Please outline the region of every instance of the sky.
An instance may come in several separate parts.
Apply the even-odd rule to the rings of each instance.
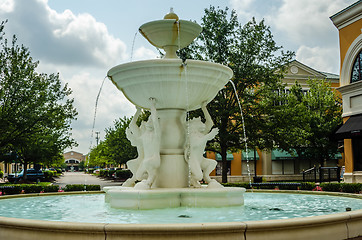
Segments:
[[[227,7],[236,11],[240,23],[245,24],[254,16],[258,22],[263,19],[270,28],[277,44],[296,53],[296,60],[318,71],[339,74],[340,61],[338,31],[329,17],[352,4],[357,0],[200,0],[185,0],[181,1],[167,0],[49,0],[0,0],[0,20],[9,20],[4,29],[8,39],[14,34],[18,37],[18,44],[23,44],[29,48],[32,58],[40,62],[37,72],[42,73],[59,73],[61,80],[73,90],[74,105],[78,112],[77,120],[72,123],[72,136],[80,146],[65,151],[73,150],[85,154],[96,145],[95,132],[99,132],[100,141],[104,139],[105,129],[113,126],[115,120],[125,116],[130,117],[135,113],[136,109],[106,77],[108,70],[114,66],[132,61],[151,59],[158,57],[157,50],[137,33],[139,26],[150,21],[162,19],[172,7],[180,19],[196,21],[200,23],[205,9],[212,5],[223,9]],[[95,122],[94,121],[96,100],[99,93]],[[104,84],[100,92],[103,80]]]

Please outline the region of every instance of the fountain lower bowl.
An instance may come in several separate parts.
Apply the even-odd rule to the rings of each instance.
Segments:
[[[106,193],[105,201],[110,203],[111,207],[115,208],[132,209],[154,209],[165,208],[188,207],[216,207],[239,206],[244,205],[244,199],[243,195],[246,191],[245,188],[209,188],[205,187],[199,188],[158,188],[146,190],[139,190],[127,187],[105,187],[104,190]]]
[[[254,221],[222,222],[170,224],[128,224],[94,223],[65,222],[24,219],[5,217],[0,217],[0,239],[34,240],[45,239],[63,240],[61,239],[74,240],[84,239],[91,240],[111,239],[116,240],[127,239],[131,240],[142,239],[176,239],[181,240],[200,239],[204,240],[215,239],[266,239],[270,240],[283,239],[316,239],[327,238],[331,240],[348,239],[356,239],[362,235],[362,210],[312,217],[307,217],[287,219]],[[17,196],[2,196],[0,199],[7,198],[31,196],[39,196],[39,194],[22,194]],[[62,195],[65,193],[58,193],[54,194],[40,194],[41,196],[52,195]],[[336,195],[346,196],[346,194],[337,194]],[[358,194],[351,197],[360,197]],[[313,194],[321,194],[318,192],[313,192]],[[77,215],[77,210],[73,214]],[[299,191],[297,193],[303,193]]]
[[[137,61],[119,65],[114,67],[108,71],[107,75],[120,91],[121,90],[129,101],[138,106],[144,108],[150,108],[149,97],[157,98],[156,105],[156,109],[177,109],[192,110],[200,108],[201,102],[210,102],[225,85],[233,75],[232,69],[220,64],[196,60],[188,60],[184,63],[181,59],[151,59],[153,60]]]

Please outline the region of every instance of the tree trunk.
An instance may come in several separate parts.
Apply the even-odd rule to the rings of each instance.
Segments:
[[[27,165],[28,165],[27,161],[24,160],[23,163],[23,180],[26,180],[27,178]]]
[[[222,146],[221,148],[222,164],[222,183],[227,183],[227,174],[228,170],[227,163],[227,148]]]

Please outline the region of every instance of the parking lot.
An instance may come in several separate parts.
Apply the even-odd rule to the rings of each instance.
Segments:
[[[101,187],[102,188],[106,186],[121,186],[123,182],[119,182],[110,180],[106,180],[102,179],[90,174],[86,174],[82,172],[64,172],[63,175],[56,179],[55,185],[60,185],[58,186],[63,187],[68,184],[85,184],[100,185]]]

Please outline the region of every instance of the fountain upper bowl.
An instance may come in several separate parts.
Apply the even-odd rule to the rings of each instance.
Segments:
[[[153,60],[137,61],[119,65],[112,68],[108,71],[107,75],[120,91],[121,90],[129,101],[138,106],[146,109],[150,108],[149,98],[156,98],[156,109],[179,109],[192,110],[200,108],[201,102],[210,102],[232,77],[233,73],[231,69],[223,65],[215,63],[196,60],[188,60],[184,63],[179,59],[151,59]]]
[[[139,32],[153,45],[159,48],[163,49],[167,46],[178,46],[179,50],[189,45],[200,33],[202,29],[201,26],[194,22],[183,20],[176,21],[175,19],[164,19],[150,22],[144,24],[139,28]]]

